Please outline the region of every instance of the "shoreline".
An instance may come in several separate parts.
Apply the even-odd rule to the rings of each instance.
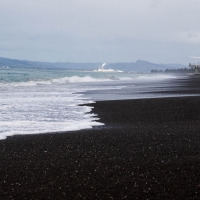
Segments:
[[[26,135],[9,137],[5,140],[0,140],[0,157],[1,161],[0,166],[1,171],[0,180],[0,199],[85,199],[157,199],[165,198],[170,199],[198,199],[200,195],[200,136],[199,132],[200,128],[200,97],[174,97],[172,98],[141,99],[131,100],[99,101],[90,105],[94,106],[92,112],[98,114],[99,121],[105,123],[105,126],[85,130],[54,134]]]

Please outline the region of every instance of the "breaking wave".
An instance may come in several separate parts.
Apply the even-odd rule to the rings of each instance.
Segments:
[[[117,76],[119,77],[112,75],[108,75],[99,77],[85,76],[78,76],[64,77],[46,80],[35,80],[20,82],[15,82],[7,83],[5,84],[12,86],[29,86],[48,85],[56,84],[75,83],[88,83],[97,82],[116,81],[140,81],[152,81],[170,79],[177,78],[176,76],[170,75],[149,75],[151,74],[145,75],[147,74],[143,75],[133,74],[134,75],[125,76],[127,75],[121,76]],[[0,86],[4,85],[5,83],[1,83],[0,82]]]

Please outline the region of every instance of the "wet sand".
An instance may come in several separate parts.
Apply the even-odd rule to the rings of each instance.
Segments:
[[[97,127],[92,129],[65,133],[17,136],[9,137],[5,140],[0,140],[0,199],[6,200],[13,199],[131,199],[199,199],[200,195],[200,97],[177,97],[175,98],[166,98],[108,101],[100,101],[91,105],[95,107],[92,112],[98,114],[101,122],[105,123],[105,126]],[[200,83],[199,79],[196,78],[186,82],[187,88],[193,88],[196,94],[200,94],[198,86],[195,85]]]

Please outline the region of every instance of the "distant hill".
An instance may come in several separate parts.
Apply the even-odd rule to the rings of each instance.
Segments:
[[[82,63],[62,62],[46,62],[32,61],[22,60],[12,59],[0,57],[0,68],[7,66],[11,68],[32,68],[37,69],[41,68],[46,69],[64,69],[85,70],[94,70],[100,68],[98,67],[102,65],[102,63]],[[106,67],[104,68],[109,68],[117,70],[129,71],[134,72],[151,72],[151,70],[157,70],[176,69],[185,68],[189,66],[178,64],[157,64],[142,60],[137,60],[136,62],[124,63],[107,63]]]
[[[5,58],[0,57],[0,67],[7,66],[11,68],[32,68],[37,69],[41,68],[46,69],[82,69],[91,69],[89,70],[97,69],[100,64],[101,63],[81,63],[61,62],[45,62],[33,61],[21,60]]]

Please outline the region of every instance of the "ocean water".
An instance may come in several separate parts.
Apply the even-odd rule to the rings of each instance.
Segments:
[[[170,88],[170,84],[178,77],[171,75],[131,74],[125,73],[82,71],[56,70],[32,69],[10,69],[0,69],[0,139],[6,139],[7,136],[26,134],[35,134],[68,131],[72,131],[91,128],[95,126],[102,126],[103,124],[98,121],[98,116],[95,114],[90,112],[92,108],[86,105],[84,106],[78,106],[82,104],[86,104],[101,100],[125,99],[129,99],[149,97],[153,97],[150,91],[163,90],[167,87]]]

